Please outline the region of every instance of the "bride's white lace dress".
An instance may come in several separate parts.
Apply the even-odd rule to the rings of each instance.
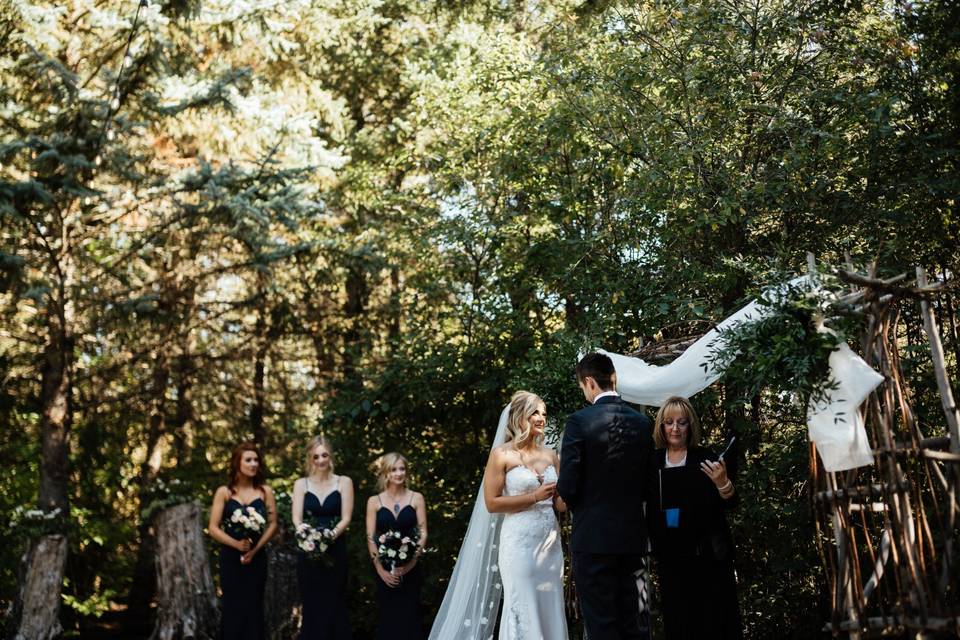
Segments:
[[[563,598],[563,560],[559,528],[551,500],[546,499],[521,512],[508,514],[504,517],[500,534],[498,565],[502,580],[504,601],[501,619],[499,640],[568,640]],[[534,471],[524,466],[509,469],[505,477],[504,495],[518,495],[528,493],[539,487],[540,480]],[[543,473],[543,483],[557,482],[557,471],[551,464]]]

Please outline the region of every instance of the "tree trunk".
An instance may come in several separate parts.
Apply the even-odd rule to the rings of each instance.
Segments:
[[[33,543],[24,558],[25,574],[17,607],[12,618],[15,622],[11,627],[17,631],[10,636],[16,640],[49,640],[59,636],[63,631],[59,619],[62,581],[65,569],[68,547],[66,535],[56,534],[41,537]]]
[[[361,328],[370,294],[369,287],[363,265],[358,257],[358,264],[352,265],[348,268],[345,284],[346,298],[344,306],[344,313],[346,317],[347,328],[344,334],[343,357],[343,378],[347,388],[352,389],[362,389],[362,374],[357,370],[362,354]]]
[[[43,354],[41,397],[42,411],[40,426],[41,434],[41,457],[39,487],[39,506],[42,511],[49,512],[59,509],[60,517],[65,520],[69,513],[68,495],[69,453],[68,436],[72,417],[71,408],[72,337],[69,329],[71,308],[64,305],[63,289],[59,297],[49,301],[51,310],[47,317],[49,325],[48,339]],[[61,632],[59,621],[60,595],[66,563],[67,541],[65,535],[45,536],[34,542],[28,555],[20,600],[15,606],[22,614],[16,637],[29,639],[53,637]]]
[[[156,518],[158,603],[156,624],[150,640],[171,640],[175,638],[208,639],[213,640],[218,634],[218,614],[217,603],[201,521],[202,508],[196,501],[171,507],[161,512]]]
[[[266,360],[269,344],[265,315],[265,311],[261,309],[258,316],[256,326],[256,345],[253,384],[253,402],[250,413],[250,426],[253,442],[260,446],[264,446],[265,434],[264,422],[266,395],[265,387],[266,365]]]
[[[68,436],[71,420],[71,401],[72,341],[63,316],[55,312],[48,315],[50,326],[47,343],[43,356],[42,385],[42,414],[41,421],[42,455],[40,471],[39,505],[42,510],[49,511],[58,508],[65,514],[68,510],[68,459],[69,447]]]
[[[297,636],[300,627],[301,611],[299,592],[296,573],[297,556],[295,552],[275,543],[268,546],[266,551],[268,555],[268,570],[264,605],[268,640],[291,640]]]
[[[170,430],[173,435],[173,445],[176,462],[176,466],[183,467],[188,464],[190,449],[187,434],[187,426],[193,418],[193,409],[189,395],[193,384],[192,376],[194,372],[190,357],[185,350],[178,358],[177,375],[176,399],[174,420]]]
[[[162,464],[154,467],[152,461],[166,426],[165,413],[166,392],[169,376],[168,360],[165,354],[161,351],[156,354],[156,359],[152,384],[152,406],[147,437],[145,458],[140,467],[138,498],[141,510],[146,505],[151,487]],[[148,615],[149,605],[154,596],[156,586],[154,569],[155,540],[150,522],[142,522],[138,528],[139,542],[137,557],[128,602],[131,611],[139,615]]]
[[[390,342],[390,348],[393,349],[394,343],[399,336],[401,331],[402,315],[401,292],[402,294],[400,272],[398,267],[394,266],[390,272],[390,322],[388,330],[388,335]]]

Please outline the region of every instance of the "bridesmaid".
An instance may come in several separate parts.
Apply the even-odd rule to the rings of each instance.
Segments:
[[[256,444],[244,443],[236,446],[231,459],[228,484],[217,489],[214,496],[208,527],[210,536],[220,544],[220,581],[222,601],[220,639],[225,640],[262,640],[265,636],[265,627],[263,603],[267,569],[266,555],[260,552],[277,531],[276,503],[273,492],[265,483],[265,468]],[[238,510],[244,513],[251,507],[264,519],[264,531],[244,537],[230,525],[231,518]],[[232,535],[224,529],[232,529]]]
[[[366,528],[368,548],[377,577],[377,598],[379,618],[375,640],[421,640],[426,637],[423,631],[419,596],[423,578],[418,559],[427,541],[426,505],[422,495],[409,489],[407,485],[407,460],[399,453],[387,453],[378,460],[377,467],[379,494],[369,498],[366,511]],[[377,553],[377,537],[387,530],[400,531],[403,536],[417,530],[420,536],[414,558],[407,564],[395,569],[392,573],[380,563]]]
[[[322,436],[315,436],[308,444],[306,450],[306,476],[297,480],[294,484],[292,518],[295,527],[304,522],[332,529],[336,539],[327,552],[333,561],[332,565],[311,562],[302,555],[298,558],[297,574],[303,608],[303,614],[300,640],[351,640],[352,634],[347,615],[346,589],[347,581],[347,554],[345,539],[341,537],[350,524],[354,502],[354,488],[350,477],[334,474],[333,449],[330,442]]]

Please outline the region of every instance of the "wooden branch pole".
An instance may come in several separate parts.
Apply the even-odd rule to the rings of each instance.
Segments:
[[[921,309],[924,320],[924,327],[929,339],[935,374],[943,408],[949,429],[951,453],[960,453],[960,414],[953,396],[952,390],[946,369],[943,350],[933,311],[927,300],[921,299]],[[916,267],[918,283],[921,287],[927,287],[927,279],[925,271],[920,267]]]
[[[934,313],[927,299],[921,299],[921,308],[924,324],[924,328],[929,340],[932,360],[942,406],[949,430],[950,452],[954,457],[960,455],[960,418],[946,369],[942,345]],[[947,513],[947,526],[952,532],[956,530],[958,516],[957,495],[960,488],[960,480],[955,464],[947,473],[946,493],[948,498]],[[954,541],[952,537],[945,540],[941,583],[941,587],[945,586],[949,580],[954,554]],[[927,277],[923,267],[916,267],[918,285],[922,287],[927,286]],[[924,452],[930,457],[934,457],[936,452]]]
[[[925,272],[918,267],[916,283],[905,282],[906,274],[881,280],[872,264],[865,274],[854,273],[848,257],[847,269],[837,275],[852,287],[837,302],[865,313],[865,331],[861,342],[866,362],[885,376],[885,383],[870,394],[866,417],[876,464],[872,469],[818,475],[814,454],[811,450],[812,503],[817,514],[817,531],[831,529],[835,548],[818,547],[828,573],[833,602],[832,621],[826,628],[836,637],[854,638],[896,634],[919,638],[931,632],[949,631],[960,635],[960,616],[950,588],[956,574],[955,540],[960,513],[960,417],[952,391],[931,300],[958,284],[928,283]],[[903,303],[919,301],[949,434],[924,434],[909,402],[898,352],[904,335],[897,325]],[[816,267],[812,254],[807,254],[808,272],[815,275]],[[937,519],[929,520],[928,509],[933,509]],[[879,535],[879,549],[873,545]]]

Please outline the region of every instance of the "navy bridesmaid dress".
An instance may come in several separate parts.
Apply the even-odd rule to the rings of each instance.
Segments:
[[[376,640],[423,640],[426,636],[423,629],[420,599],[420,592],[423,580],[422,568],[419,563],[411,571],[406,574],[398,587],[392,588],[388,586],[375,574],[379,615]],[[414,507],[409,504],[405,506],[395,514],[383,505],[381,500],[381,506],[376,515],[376,536],[390,530],[399,531],[403,535],[409,535],[417,529],[417,516]]]
[[[220,552],[220,584],[222,593],[220,639],[225,640],[263,640],[265,635],[264,609],[263,604],[267,573],[267,560],[265,550],[258,551],[251,563],[245,565],[240,563],[241,553],[232,547],[221,545]],[[232,496],[226,503],[221,522],[226,524],[235,511],[250,506],[257,510],[267,520],[267,509],[264,500],[258,497],[248,505],[244,505]],[[259,536],[251,540],[255,544]]]
[[[332,564],[309,560],[301,553],[298,559],[297,574],[302,604],[302,622],[300,640],[351,640],[352,634],[347,615],[346,589],[347,585],[347,553],[345,540],[342,536],[337,538],[328,550]],[[341,518],[342,498],[340,491],[336,489],[322,499],[312,491],[307,478],[307,490],[304,497],[303,520],[312,525],[332,529]]]

